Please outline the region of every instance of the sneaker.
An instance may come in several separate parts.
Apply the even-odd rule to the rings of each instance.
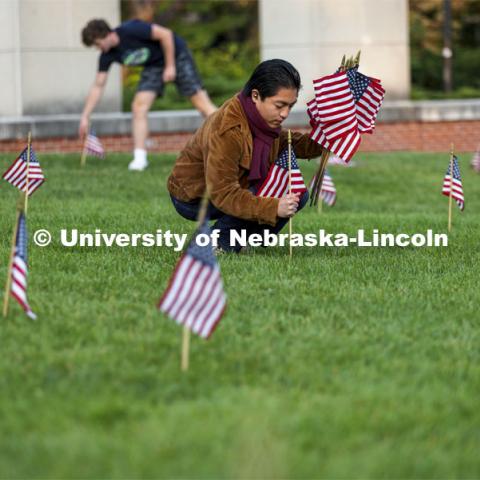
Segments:
[[[128,166],[128,170],[133,171],[142,171],[146,169],[148,165],[148,161],[146,160],[137,160],[135,159],[130,162]]]

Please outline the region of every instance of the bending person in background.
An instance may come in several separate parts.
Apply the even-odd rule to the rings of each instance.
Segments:
[[[112,63],[116,62],[130,66],[144,66],[132,105],[132,128],[134,147],[134,157],[129,166],[130,170],[143,171],[148,165],[146,147],[146,141],[148,134],[148,122],[147,115],[156,97],[162,96],[165,82],[175,82],[178,92],[189,98],[195,108],[205,117],[216,110],[203,86],[192,56],[184,40],[166,28],[139,20],[131,20],[123,23],[118,27],[112,30],[106,21],[99,19],[90,20],[82,32],[82,41],[87,47],[94,46],[101,52],[95,81],[88,94],[80,121],[79,134],[82,140],[88,132],[89,118],[100,99],[107,81],[108,71]]]
[[[177,159],[168,181],[168,187],[174,207],[181,216],[190,220],[196,220],[202,195],[208,189],[210,195],[209,218],[217,220],[213,228],[220,230],[219,245],[223,251],[240,251],[241,247],[230,245],[230,231],[246,229],[247,234],[260,233],[267,229],[277,234],[294,214],[307,203],[308,191],[301,196],[290,194],[282,198],[257,197],[256,192],[267,176],[270,168],[279,154],[288,144],[287,132],[280,127],[295,104],[301,84],[299,72],[289,63],[278,59],[263,62],[257,66],[241,93],[226,101],[221,108],[208,118],[190,140]],[[322,149],[318,144],[310,140],[308,134],[292,133],[292,147],[299,158],[311,158],[321,155]]]

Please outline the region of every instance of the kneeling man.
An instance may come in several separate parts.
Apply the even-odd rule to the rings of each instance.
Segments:
[[[269,170],[281,151],[289,146],[287,132],[280,127],[295,105],[301,85],[300,74],[291,64],[283,60],[275,59],[262,62],[257,66],[241,93],[226,101],[220,109],[211,115],[189,141],[177,159],[168,181],[168,187],[174,207],[181,216],[190,220],[196,220],[202,196],[208,188],[210,202],[208,210],[209,219],[217,220],[212,228],[220,230],[219,246],[225,251],[240,251],[241,245],[230,245],[230,231],[246,229],[248,235],[262,232],[267,229],[277,234],[294,214],[307,203],[308,191],[301,195],[289,194],[280,199],[255,196],[257,191],[267,177]],[[298,158],[310,158],[320,156],[323,150],[318,144],[310,140],[308,134],[292,133],[292,148]]]

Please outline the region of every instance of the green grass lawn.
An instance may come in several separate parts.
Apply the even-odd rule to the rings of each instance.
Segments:
[[[154,309],[180,255],[169,248],[65,248],[58,241],[60,228],[107,232],[146,233],[169,229],[178,233],[192,233],[195,225],[178,217],[170,203],[165,184],[175,156],[153,155],[150,168],[141,174],[126,171],[130,155],[110,154],[106,160],[89,159],[85,169],[79,169],[79,156],[39,155],[48,180],[29,201],[28,224],[30,234],[43,227],[54,235],[53,244],[42,249],[30,242],[29,300],[39,320],[29,321],[12,298],[9,317],[0,321],[0,478],[478,478],[480,474],[480,338],[479,291],[480,178],[467,167],[472,155],[460,155],[466,200],[464,213],[455,208],[448,248],[297,248],[290,263],[287,248],[255,249],[251,254],[219,256],[228,302],[227,312],[209,342],[192,337],[190,370],[184,375],[179,369],[181,329]],[[359,229],[410,233],[446,230],[448,199],[439,194],[449,154],[357,154],[357,168],[332,167],[331,173],[338,189],[337,205],[320,213],[308,207],[293,219],[294,233],[310,233],[322,228],[334,233],[354,233]],[[17,191],[2,180],[0,188],[0,278],[5,281]],[[312,176],[314,163],[301,162],[307,180]],[[1,155],[0,166],[4,171],[15,155]]]

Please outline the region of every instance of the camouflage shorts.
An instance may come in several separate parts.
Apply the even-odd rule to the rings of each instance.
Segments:
[[[189,98],[203,88],[202,82],[191,53],[187,48],[176,56],[176,77],[174,82],[179,93]],[[143,69],[137,89],[137,91],[152,91],[156,92],[157,96],[163,96],[164,84],[162,77],[164,68],[163,66],[150,66]]]

